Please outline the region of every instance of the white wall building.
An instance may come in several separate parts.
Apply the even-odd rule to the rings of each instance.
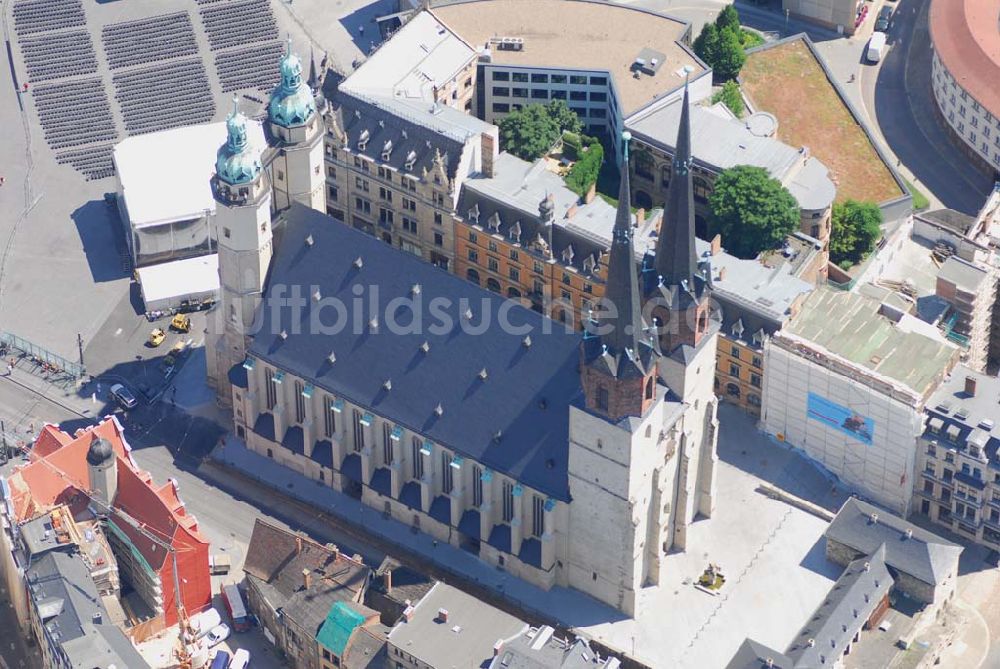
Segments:
[[[932,391],[957,361],[959,350],[939,338],[933,328],[929,329],[863,295],[820,289],[807,298],[800,313],[765,344],[765,375],[761,427],[775,438],[801,450],[862,495],[904,516],[909,512],[915,468],[917,440],[923,430],[923,406]]]

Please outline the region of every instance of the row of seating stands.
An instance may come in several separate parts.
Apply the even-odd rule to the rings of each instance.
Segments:
[[[73,31],[22,39],[20,45],[29,80],[33,82],[39,82],[81,75],[92,74],[97,71],[97,59],[92,42],[87,31]]]
[[[198,49],[191,21],[186,11],[158,16],[148,19],[118,23],[105,26],[102,32],[105,53],[111,70],[197,54]]]
[[[113,77],[117,99],[123,111],[125,126],[129,135],[141,134],[186,125],[210,122],[214,115],[216,107],[208,79],[200,60],[196,57],[117,74]]]
[[[216,54],[215,62],[223,92],[245,89],[267,90],[274,87],[281,77],[277,65],[285,48],[282,42],[276,41],[265,45],[232,51],[227,51]]]
[[[14,4],[13,13],[15,31],[19,37],[46,31],[58,30],[85,25],[85,17],[82,6],[81,0],[22,0]]]
[[[278,38],[277,24],[271,9],[269,0],[247,0],[239,2],[205,4],[200,7],[199,11],[213,51],[235,47],[244,47],[254,43],[270,41]]]

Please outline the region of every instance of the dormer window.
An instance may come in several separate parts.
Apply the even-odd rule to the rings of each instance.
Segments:
[[[571,244],[564,249],[561,255],[563,263],[568,265],[572,263],[575,256],[575,252]]]
[[[498,232],[499,228],[501,224],[501,219],[498,212],[494,212],[489,218],[487,224],[490,231],[494,232]]]
[[[360,151],[365,151],[370,137],[370,132],[366,129],[361,132],[358,141],[357,146]]]
[[[763,330],[761,329],[754,334],[752,339],[754,344],[758,346],[763,346],[764,341],[766,336]]]
[[[744,332],[744,327],[742,321],[742,319],[738,319],[732,326],[731,331],[733,335],[737,338],[741,338]]]
[[[391,140],[387,140],[384,145],[381,156],[383,161],[387,161],[390,159],[393,145]]]
[[[597,263],[595,256],[591,254],[584,260],[583,267],[585,273],[589,274],[593,273]]]
[[[468,218],[470,223],[475,224],[479,224],[480,211],[477,203],[472,206],[468,211]]]
[[[412,170],[415,164],[417,157],[415,151],[411,150],[407,155],[406,160],[404,166],[407,171]]]
[[[520,221],[516,221],[509,231],[509,236],[510,240],[514,243],[520,243],[520,239],[522,232]]]

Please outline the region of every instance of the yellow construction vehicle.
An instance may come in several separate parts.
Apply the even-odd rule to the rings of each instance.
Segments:
[[[191,327],[191,318],[185,314],[177,313],[173,318],[170,324],[171,328],[178,332],[185,333],[189,332]]]
[[[149,346],[153,347],[157,347],[162,344],[166,336],[166,334],[163,329],[159,328],[155,328],[150,334],[148,341]]]

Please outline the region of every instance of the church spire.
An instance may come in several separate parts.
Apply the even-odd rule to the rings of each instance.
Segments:
[[[643,329],[637,271],[634,251],[628,163],[628,144],[631,138],[631,134],[626,132],[622,134],[623,152],[618,208],[614,225],[612,242],[609,255],[605,297],[609,305],[598,318],[602,342],[613,354],[618,355],[626,351],[637,352],[643,333]]]
[[[657,242],[655,254],[655,269],[665,286],[680,286],[689,291],[694,290],[694,279],[698,266],[695,245],[695,217],[691,169],[691,151],[690,114],[688,87],[685,82],[680,124],[672,166],[672,174],[667,196],[664,217]]]

